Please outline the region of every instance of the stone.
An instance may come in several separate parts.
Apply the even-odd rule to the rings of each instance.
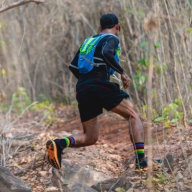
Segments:
[[[179,170],[177,174],[178,181],[179,181],[183,180],[183,176]]]
[[[58,170],[53,168],[52,167],[52,171],[53,175],[51,179],[53,186],[54,186],[61,189],[66,192],[70,192],[70,189],[68,187],[69,181],[65,179],[65,173],[63,169]]]
[[[51,187],[47,187],[45,190],[45,192],[59,192],[60,191],[57,187],[49,186]]]
[[[107,180],[104,181],[92,186],[92,188],[98,191],[102,191],[101,190],[105,191],[114,190],[118,188],[123,188],[125,190],[129,190],[132,186],[133,185],[129,182],[127,177],[125,176],[123,177],[115,178]]]
[[[43,177],[44,177],[48,174],[47,171],[39,171],[40,176]]]
[[[98,192],[96,190],[81,182],[74,182],[73,184],[69,185],[69,189],[73,192]]]
[[[62,168],[60,169],[64,170],[65,174],[65,180],[69,181],[70,183],[73,182],[77,182],[75,181],[81,182],[89,186],[93,185],[97,183],[110,178],[109,176],[97,171],[93,170],[89,168],[82,167],[76,164],[69,163],[69,162],[65,160],[66,161],[62,161]]]
[[[98,171],[83,167],[66,160],[63,160],[62,163],[61,169],[52,169],[52,173],[53,175],[51,179],[53,186],[54,186],[61,189],[66,192],[72,191],[75,192],[96,192],[95,189],[91,188],[90,186],[97,184],[97,183],[110,178],[110,177]]]
[[[0,192],[31,192],[31,188],[30,188],[29,184],[25,183],[22,179],[15,177],[7,168],[0,166]]]

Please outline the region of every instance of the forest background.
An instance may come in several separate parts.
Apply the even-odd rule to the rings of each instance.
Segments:
[[[83,42],[86,37],[98,33],[99,19],[103,14],[113,12],[119,17],[121,28],[120,36],[121,50],[120,63],[132,80],[131,87],[127,90],[140,113],[143,119],[148,118],[156,123],[162,123],[164,127],[169,128],[173,126],[185,128],[192,124],[192,48],[192,0],[104,0],[103,1],[97,0],[46,0],[42,3],[29,3],[1,13],[1,11],[8,6],[19,1],[15,0],[3,0],[0,2],[0,130],[2,135],[9,132],[12,124],[8,123],[10,113],[16,114],[21,116],[26,110],[31,109],[38,112],[43,110],[47,124],[55,120],[55,108],[56,104],[63,105],[71,105],[77,108],[77,104],[75,98],[75,85],[77,81],[70,71],[68,67],[76,52]],[[118,80],[120,75],[116,74],[117,79],[110,79],[122,85]],[[5,157],[1,159],[1,165],[5,164]],[[163,131],[163,135],[167,134]],[[180,143],[182,149],[182,143]]]
[[[191,59],[192,41],[191,37],[192,29],[191,0],[182,1],[178,0],[149,1],[135,1],[131,0],[111,1],[84,0],[83,3],[79,1],[52,1],[47,0],[42,5],[30,4],[16,8],[1,14],[0,25],[0,84],[1,102],[6,109],[5,103],[11,101],[14,93],[17,93],[19,101],[24,105],[34,101],[50,100],[62,102],[68,104],[72,103],[75,99],[75,93],[74,89],[76,81],[68,67],[74,55],[86,37],[98,33],[99,20],[100,16],[105,13],[112,12],[116,13],[119,17],[122,29],[120,34],[120,38],[122,49],[121,60],[121,64],[132,80],[132,84],[129,90],[131,97],[140,109],[146,110],[147,99],[146,88],[150,55],[153,55],[153,87],[152,91],[153,109],[153,118],[160,116],[161,120],[166,118],[167,112],[172,110],[183,113],[172,114],[171,120],[176,121],[184,117],[190,122],[192,109],[191,105],[192,101],[192,70]],[[152,23],[154,30],[153,47],[150,49],[150,35],[147,31],[147,23],[148,18],[153,18]],[[10,3],[15,1],[3,1],[2,6]],[[22,91],[26,93],[26,96],[23,95]]]

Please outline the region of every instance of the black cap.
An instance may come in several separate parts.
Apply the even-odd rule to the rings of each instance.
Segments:
[[[117,24],[119,23],[118,18],[115,14],[104,14],[100,19],[100,23],[102,30],[106,29],[107,28],[112,28]]]

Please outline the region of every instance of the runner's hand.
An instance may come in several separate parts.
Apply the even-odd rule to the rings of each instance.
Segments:
[[[121,74],[121,78],[123,85],[123,86],[125,89],[129,87],[130,85],[130,81],[131,81],[129,77],[124,73]]]

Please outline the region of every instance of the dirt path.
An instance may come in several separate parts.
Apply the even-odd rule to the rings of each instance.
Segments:
[[[80,120],[78,114],[77,109],[72,107],[62,107],[58,109],[57,120],[49,126],[43,122],[39,121],[42,119],[36,114],[27,113],[12,130],[10,137],[18,138],[12,145],[12,150],[9,152],[14,155],[9,160],[8,166],[12,172],[19,176],[27,182],[30,183],[34,192],[48,191],[49,187],[51,187],[51,180],[52,174],[50,165],[45,163],[45,143],[50,138],[61,138],[70,135],[74,130],[82,131]],[[92,169],[114,178],[120,176],[127,171],[131,174],[134,170],[133,148],[129,137],[128,128],[128,122],[117,115],[112,113],[105,113],[98,118],[100,136],[98,141],[95,145],[78,149],[74,148],[66,149],[63,155],[63,159],[69,161],[73,164]],[[154,151],[154,158],[158,158],[163,156],[165,152],[165,144],[161,141],[166,140],[166,152],[170,152],[177,157],[181,156],[181,149],[179,143],[179,139],[177,136],[177,131],[174,127],[165,129],[166,134],[163,137],[161,125],[153,125]],[[190,134],[188,134],[185,139],[190,138]],[[144,126],[146,130],[146,125],[144,122]]]

